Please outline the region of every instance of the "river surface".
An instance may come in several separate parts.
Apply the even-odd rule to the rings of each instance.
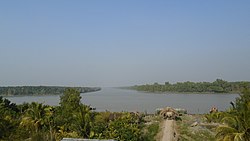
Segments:
[[[234,101],[238,94],[170,94],[172,93],[166,94],[157,94],[140,92],[132,90],[119,89],[115,88],[102,88],[101,91],[86,93],[81,94],[82,98],[81,101],[85,104],[93,106],[91,107],[96,107],[96,111],[103,111],[107,110],[112,111],[137,111],[150,113],[154,113],[156,108],[159,108],[168,106],[178,108],[182,108],[187,109],[188,113],[207,113],[212,106],[216,106],[220,110],[224,110],[230,107],[230,101]],[[20,104],[24,102],[37,102],[46,104],[51,105],[59,105],[60,96],[56,95],[50,95],[46,96],[26,96],[4,97],[15,103]]]

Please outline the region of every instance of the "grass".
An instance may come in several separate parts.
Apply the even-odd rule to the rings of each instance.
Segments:
[[[177,121],[178,131],[180,135],[179,138],[180,141],[214,141],[215,139],[215,135],[212,129],[207,128],[203,126],[199,126],[191,127],[190,125],[196,121],[199,120],[201,120],[202,116],[198,115],[194,116],[195,115],[189,116],[191,115],[185,115],[182,117],[182,121]]]
[[[147,123],[149,123],[144,125],[143,134],[143,141],[156,141],[156,138],[155,138],[157,134],[158,133],[160,128],[159,126],[161,125],[159,125],[160,121],[159,123],[160,118],[158,117],[150,117],[147,119]]]
[[[144,141],[156,141],[155,137],[158,132],[159,128],[159,123],[154,123],[150,125],[147,125],[149,126],[145,128],[147,128],[147,131],[144,135]]]

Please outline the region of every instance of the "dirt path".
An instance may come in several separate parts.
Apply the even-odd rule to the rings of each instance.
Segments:
[[[163,136],[161,141],[177,141],[177,137],[175,128],[176,124],[174,120],[165,120],[164,123],[165,121],[163,129]]]

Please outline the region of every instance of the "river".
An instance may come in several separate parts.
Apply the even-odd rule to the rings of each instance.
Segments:
[[[234,101],[237,96],[239,95],[235,94],[170,94],[156,94],[140,92],[132,90],[119,89],[115,88],[102,88],[101,91],[86,93],[81,94],[82,98],[81,101],[85,104],[93,106],[91,107],[96,107],[96,111],[102,111],[106,110],[113,111],[138,111],[150,113],[154,113],[156,108],[168,106],[187,109],[188,113],[207,113],[212,106],[216,106],[220,110],[224,110],[230,107],[230,101]],[[50,95],[46,96],[23,96],[7,97],[10,101],[15,103],[20,104],[24,102],[38,102],[50,105],[59,105],[60,96],[56,95]]]

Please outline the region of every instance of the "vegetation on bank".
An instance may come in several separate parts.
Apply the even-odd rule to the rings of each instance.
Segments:
[[[68,87],[50,86],[17,86],[15,87],[0,87],[0,95],[5,96],[11,96],[28,95],[50,95],[63,94],[63,93],[67,88],[71,88],[75,89],[81,93],[96,91],[100,90],[102,88],[94,87]]]
[[[250,89],[244,89],[240,95],[240,97],[236,98],[235,102],[231,102],[231,108],[224,112],[216,112],[209,114],[205,116],[207,121],[213,123],[217,123],[221,124],[216,128],[216,136],[217,140],[222,141],[226,140],[229,141],[250,141],[250,93]]]
[[[163,119],[159,116],[155,115],[148,115],[144,117],[144,123],[142,131],[142,134],[144,141],[157,141],[161,140],[161,136],[157,135],[161,132],[160,124],[162,120]]]
[[[203,118],[203,115],[183,115],[181,119],[182,120],[177,121],[178,128],[177,129],[177,130],[179,134],[179,140],[182,141],[214,141],[215,139],[215,129],[211,128],[208,127],[210,126],[203,126],[199,125],[195,126],[190,126],[195,123],[199,121],[199,123],[202,122]]]
[[[7,99],[0,97],[0,140],[8,141],[10,140],[21,141],[25,140],[38,141],[58,141],[65,137],[72,138],[106,139],[114,139],[120,141],[144,141],[144,138],[146,138],[142,132],[145,127],[143,123],[144,123],[142,116],[136,113],[121,112],[117,113],[109,112],[97,112],[93,111],[90,107],[80,102],[81,97],[80,92],[74,89],[66,89],[64,93],[60,98],[60,102],[59,106],[51,106],[33,102],[31,103],[24,103],[20,105],[16,105],[15,103],[12,103]]]
[[[202,115],[184,115],[181,121],[177,121],[178,129],[180,135],[179,138],[180,141],[193,141],[197,140],[198,141],[202,140],[213,141],[215,140],[220,141],[250,141],[250,89],[244,89],[240,95],[240,97],[236,98],[235,102],[231,102],[231,108],[226,111],[217,112],[217,111],[208,114]]]
[[[128,88],[140,91],[151,92],[168,92],[187,93],[240,93],[245,87],[250,88],[250,82],[243,82],[245,81],[237,82],[228,82],[224,80],[220,79],[215,80],[217,81],[211,82],[189,82],[191,81],[183,82],[178,82],[174,84],[170,84],[169,82],[165,82],[165,84],[158,84],[158,83],[142,85],[136,85]]]

